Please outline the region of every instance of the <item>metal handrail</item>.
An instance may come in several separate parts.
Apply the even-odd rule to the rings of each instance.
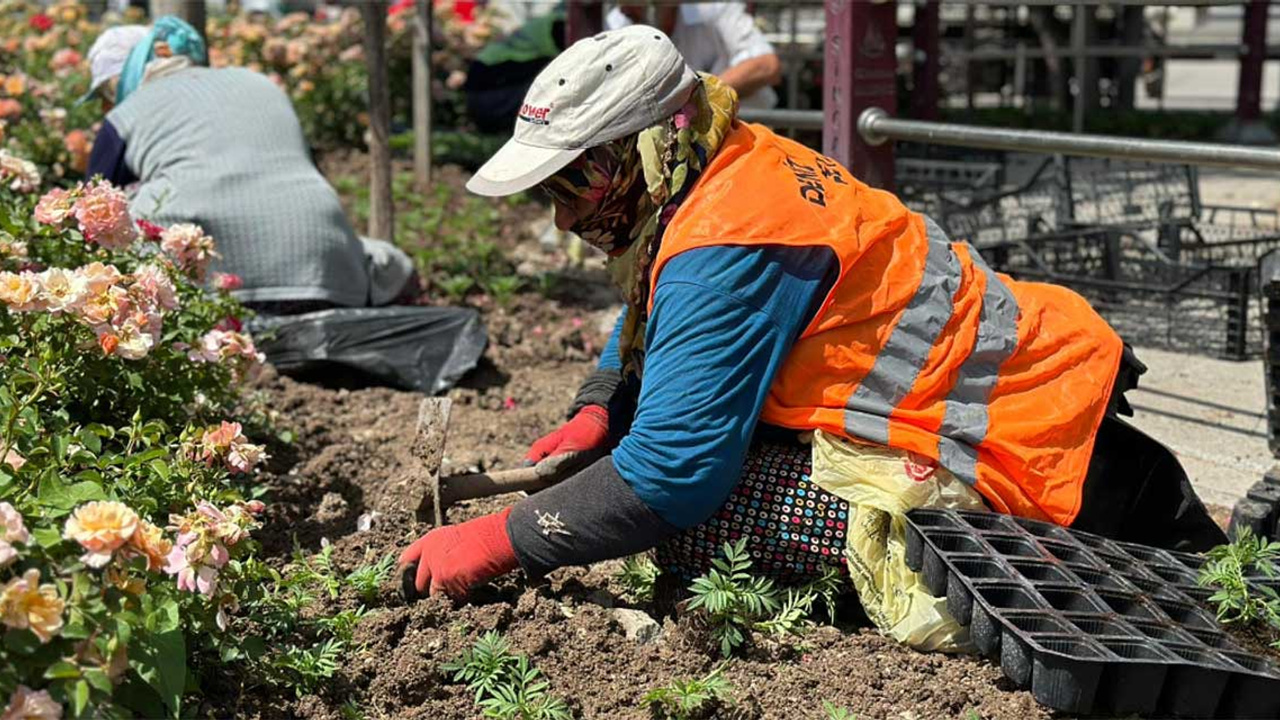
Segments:
[[[863,111],[857,122],[858,132],[868,144],[878,145],[892,139],[937,144],[1011,151],[1048,153],[1241,169],[1280,170],[1280,150],[1223,144],[1142,139],[1056,132],[985,127],[892,118],[882,109],[873,107]]]

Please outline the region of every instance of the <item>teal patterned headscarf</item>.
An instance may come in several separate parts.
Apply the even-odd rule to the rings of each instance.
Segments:
[[[116,103],[121,103],[141,85],[145,77],[148,64],[160,57],[186,57],[196,64],[205,64],[207,56],[204,40],[194,27],[179,18],[172,16],[165,16],[158,19],[147,34],[132,49],[121,72],[117,86]],[[157,43],[164,43],[168,49],[168,55],[157,55]]]

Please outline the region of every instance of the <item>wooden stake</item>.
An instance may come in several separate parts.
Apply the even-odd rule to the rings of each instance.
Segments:
[[[412,72],[414,127],[414,157],[415,181],[419,191],[424,191],[430,186],[432,179],[432,85],[434,77],[432,57],[433,13],[432,0],[418,0],[415,4],[416,12]]]
[[[364,27],[364,49],[368,72],[371,170],[370,216],[368,233],[371,237],[393,242],[394,228],[391,161],[389,143],[390,119],[390,102],[387,81],[386,48],[385,44],[387,9],[386,0],[364,0],[361,4]]]

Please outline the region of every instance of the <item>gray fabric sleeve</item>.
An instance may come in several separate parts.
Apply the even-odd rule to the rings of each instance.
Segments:
[[[627,556],[650,549],[678,532],[677,528],[663,520],[638,498],[630,486],[617,472],[610,456],[605,456],[579,473],[557,485],[523,499],[515,505],[508,519],[507,528],[518,561],[527,574],[537,577],[563,566],[583,565],[603,560]]]
[[[622,380],[621,371],[617,369],[596,369],[587,378],[580,387],[568,412],[567,418],[572,418],[584,407],[588,405],[597,405],[608,408],[613,397]]]

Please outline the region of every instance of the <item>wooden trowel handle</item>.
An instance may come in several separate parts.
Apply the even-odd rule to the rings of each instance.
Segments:
[[[482,473],[449,476],[440,478],[440,497],[442,504],[447,507],[459,501],[491,496],[519,491],[536,492],[547,488],[570,476],[577,467],[563,465],[551,467],[541,464],[530,467]]]

